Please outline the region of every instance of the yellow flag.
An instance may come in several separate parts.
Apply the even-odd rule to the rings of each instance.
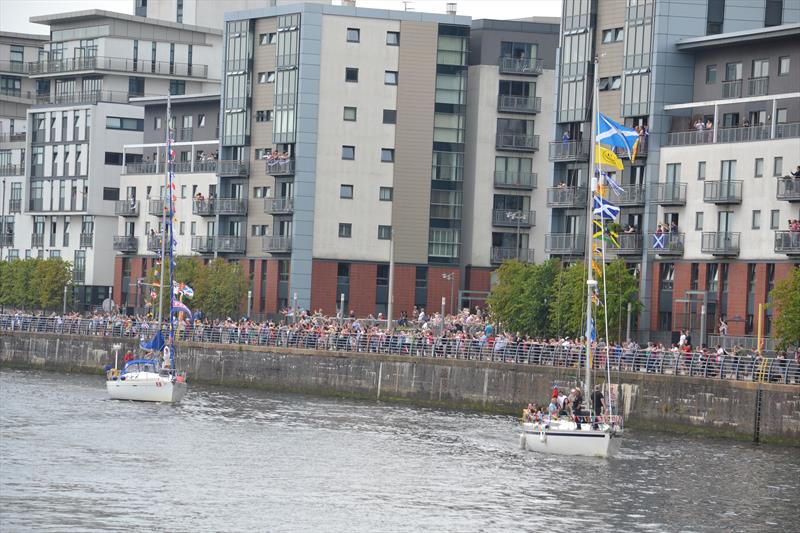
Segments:
[[[598,144],[596,147],[596,160],[601,164],[612,166],[616,167],[619,170],[623,170],[624,167],[622,162],[613,151],[606,148]]]

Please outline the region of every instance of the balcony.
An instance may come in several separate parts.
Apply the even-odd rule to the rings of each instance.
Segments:
[[[198,253],[203,254],[208,254],[214,252],[214,237],[208,236],[193,236],[191,242],[191,250]]]
[[[70,58],[58,60],[47,60],[28,63],[28,71],[31,77],[38,77],[53,74],[99,70],[132,73],[159,74],[158,75],[198,78],[207,78],[208,70],[208,65],[180,63],[161,61],[153,61],[142,59],[135,60],[126,58],[99,56],[89,57]]]
[[[139,213],[139,202],[135,200],[120,200],[115,203],[115,215],[119,216],[128,217],[137,217]]]
[[[560,187],[552,187],[547,189],[547,206],[553,208],[574,208],[583,209],[587,207],[588,200],[587,195],[588,188],[584,187]]]
[[[25,142],[26,138],[26,132],[17,132],[13,133],[7,132],[0,132],[0,142],[4,143],[11,142]]]
[[[248,203],[247,199],[237,198],[220,198],[210,201],[212,207],[215,209],[215,213],[219,215],[238,216],[243,216],[247,214],[247,207]]]
[[[24,165],[2,165],[0,168],[0,176],[20,176],[24,175]]]
[[[138,238],[135,236],[130,236],[127,235],[123,236],[113,236],[113,250],[124,253],[136,253],[138,249]]]
[[[704,202],[712,203],[720,205],[740,204],[742,200],[742,193],[743,181],[739,180],[726,180],[724,181],[705,181],[703,198]]]
[[[177,174],[198,173],[217,173],[217,161],[211,161],[197,161],[191,162],[185,161],[173,162],[172,171]],[[165,167],[163,162],[143,162],[127,163],[125,166],[125,175],[148,174],[165,174]]]
[[[565,255],[580,256],[584,254],[586,237],[582,234],[562,233],[546,234],[545,249],[546,252],[553,255]]]
[[[721,127],[716,130],[716,141],[714,137],[714,130],[694,130],[670,132],[667,137],[667,146],[676,146],[729,143],[764,141],[773,139],[800,138],[800,123],[795,122],[775,124],[775,134],[773,138],[771,125],[763,125],[727,127]]]
[[[189,142],[193,140],[193,127],[186,127],[178,129],[178,141],[185,141]]]
[[[705,253],[709,253],[716,256],[738,256],[740,247],[740,232],[702,232],[701,252]]]
[[[539,113],[541,110],[541,97],[531,97],[504,95],[499,95],[497,108],[498,112],[512,113],[533,114]]]
[[[216,200],[212,199],[202,199],[204,200],[195,199],[192,203],[192,212],[194,215],[205,216],[215,216],[215,204]]]
[[[492,222],[494,226],[503,227],[510,227],[529,228],[535,225],[535,211],[526,211],[499,209],[493,209]]]
[[[499,72],[503,74],[529,75],[533,76],[537,76],[541,74],[543,70],[543,65],[537,58],[524,58],[500,57],[498,61]]]
[[[0,247],[13,247],[14,239],[14,233],[0,233]]]
[[[498,171],[494,171],[494,185],[496,188],[522,190],[531,190],[537,188],[537,181],[538,177],[536,173],[526,172]]]
[[[722,98],[728,99],[729,98],[740,98],[742,95],[742,79],[735,79],[737,80],[722,81],[721,84]]]
[[[270,253],[291,253],[291,237],[287,236],[264,236],[262,242],[262,251]]]
[[[9,200],[9,213],[20,213],[21,211],[22,200],[19,198],[13,198]]]
[[[245,177],[249,175],[249,162],[238,160],[219,160],[217,166],[217,171],[218,175],[223,176]]]
[[[35,100],[35,105],[69,105],[88,104],[93,105],[99,102],[124,103],[128,103],[131,96],[127,91],[88,90],[61,94],[49,93],[37,94]]]
[[[748,90],[747,92],[748,96],[764,96],[768,94],[768,88],[769,76],[764,76],[762,77],[753,77],[748,79]]]
[[[629,255],[641,255],[643,251],[643,235],[639,233],[623,233],[618,236],[619,247],[616,251],[618,256]]]
[[[163,250],[163,245],[161,236],[154,233],[147,236],[147,250],[153,252],[157,252]]]
[[[641,141],[636,148],[635,160],[631,163],[635,165],[638,164],[644,164],[642,160],[646,159],[648,154],[648,147],[647,142]],[[614,153],[621,159],[629,159],[628,151],[622,148],[613,148]]]
[[[508,133],[498,133],[496,136],[496,148],[500,150],[531,152],[539,151],[539,135],[512,134]]]
[[[492,264],[499,264],[508,260],[518,260],[524,263],[534,263],[534,250],[530,249],[525,249],[510,247],[491,247],[490,260]]]
[[[290,197],[283,198],[264,198],[264,207],[265,213],[273,215],[288,215],[293,213],[294,198]]]
[[[774,252],[777,253],[793,256],[800,256],[800,232],[796,231],[784,231],[775,231]]]
[[[0,72],[12,73],[19,74],[28,74],[28,67],[26,63],[21,61],[0,60]]]
[[[274,176],[279,176],[294,175],[295,171],[295,161],[292,159],[268,159],[266,162],[266,174]]]
[[[656,203],[662,206],[684,206],[686,203],[687,183],[683,182],[673,182],[669,183],[657,183],[654,198]]]
[[[685,233],[650,233],[648,236],[648,249],[657,255],[664,256],[679,257],[683,255],[684,251],[684,245]]]
[[[556,162],[582,162],[589,161],[590,151],[590,141],[563,141],[559,142],[549,142],[549,160]]]
[[[244,253],[246,245],[246,237],[223,235],[214,237],[214,248],[216,252],[225,253]]]
[[[791,202],[800,202],[800,178],[783,177],[777,179],[777,191],[776,196],[778,200],[783,200]]]
[[[645,206],[645,187],[641,185],[633,185],[629,184],[623,186],[624,192],[613,201],[619,206],[627,207],[636,206]]]
[[[40,234],[34,233],[31,236],[31,248],[43,248],[44,244],[44,234]]]
[[[81,233],[79,239],[79,243],[81,248],[93,248],[93,239],[94,233]]]
[[[164,213],[164,199],[150,199],[148,202],[148,213],[154,216],[161,217]]]

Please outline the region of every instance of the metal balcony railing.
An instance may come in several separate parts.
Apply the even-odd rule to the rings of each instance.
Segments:
[[[264,198],[264,205],[265,213],[276,215],[287,215],[293,213],[294,198],[288,197],[283,198]]]
[[[233,160],[219,160],[217,166],[217,173],[221,176],[247,176],[249,173],[249,161]]]
[[[217,173],[217,161],[196,161],[192,162],[186,161],[173,162],[172,171],[178,174],[191,173]],[[133,175],[138,174],[165,174],[165,166],[163,162],[137,162],[135,163],[127,163],[125,166],[125,174]]]
[[[238,216],[242,216],[247,214],[248,199],[239,198],[219,198],[212,201],[213,206],[216,214],[221,215]]]
[[[737,79],[738,80],[723,81],[721,84],[722,94],[722,98],[740,98],[742,95],[742,84],[743,80]]]
[[[29,71],[27,63],[20,61],[0,60],[0,72],[14,73],[19,74],[27,74]]]
[[[147,250],[152,252],[161,251],[163,248],[163,244],[161,236],[154,233],[147,236]]]
[[[225,253],[244,253],[246,246],[246,237],[223,235],[214,237],[214,248],[216,252]]]
[[[292,159],[266,159],[266,171],[268,175],[276,176],[287,175],[293,175],[295,171],[295,161]]]
[[[585,187],[576,187],[560,186],[558,187],[552,187],[547,189],[547,206],[559,208],[586,208],[588,199],[587,194],[588,189]]]
[[[533,114],[539,113],[541,110],[541,97],[527,97],[521,96],[499,95],[498,98],[498,105],[497,110],[500,112],[514,113]]]
[[[287,253],[291,252],[291,237],[287,236],[264,236],[262,242],[262,251],[270,253]]]
[[[545,247],[545,252],[556,255],[583,255],[585,248],[585,235],[581,234],[563,233],[546,234]]]
[[[126,91],[92,90],[84,91],[72,92],[64,94],[37,94],[35,100],[36,105],[46,105],[50,104],[55,105],[90,104],[95,104],[99,102],[124,103],[128,103],[129,99],[131,95]]]
[[[654,197],[657,204],[664,206],[681,206],[686,204],[687,183],[683,182],[670,182],[666,183],[657,183]]]
[[[208,73],[208,65],[170,62],[100,56],[71,58],[57,60],[46,60],[28,63],[28,72],[32,76],[91,70],[105,70],[132,73],[159,74],[160,75],[199,78],[206,78]]]
[[[635,233],[621,233],[618,237],[619,246],[617,250],[617,255],[640,255],[643,251],[643,235]]]
[[[740,204],[742,200],[742,193],[743,181],[739,180],[725,180],[721,181],[704,181],[704,193],[703,198],[705,202],[717,204]]]
[[[590,153],[590,141],[562,141],[560,142],[549,142],[549,161],[588,161]]]
[[[124,235],[126,236],[113,236],[113,249],[116,251],[126,253],[133,253],[137,252],[138,248],[138,238],[135,236]]]
[[[210,236],[193,236],[191,242],[191,250],[198,253],[205,254],[209,253],[213,253],[214,249],[214,237]]]
[[[42,248],[44,244],[44,234],[40,234],[34,233],[31,236],[31,248]]]
[[[14,239],[14,233],[0,233],[0,246],[5,247],[13,247]]]
[[[753,77],[748,79],[748,96],[763,96],[768,94],[769,80],[769,76],[764,76],[760,77]]]
[[[193,127],[186,127],[178,129],[178,141],[193,141]]]
[[[164,212],[164,199],[150,199],[148,202],[148,213],[151,215],[161,217]]]
[[[9,202],[9,212],[12,213],[20,213],[21,211],[22,200],[18,198],[14,198],[16,199],[10,199]]]
[[[0,176],[20,176],[24,175],[24,165],[2,165],[0,168]]]
[[[94,233],[80,233],[79,243],[81,248],[93,248],[93,241]]]
[[[657,255],[666,256],[682,256],[684,252],[684,245],[685,233],[648,233],[648,249]]]
[[[529,172],[499,171],[494,171],[494,186],[497,188],[511,189],[530,190],[537,188],[537,174]]]
[[[800,255],[800,231],[790,231],[783,230],[779,231],[775,231],[774,240],[774,252],[793,256]]]
[[[791,202],[800,202],[800,178],[782,177],[777,179],[777,189],[776,196],[778,200],[785,200]]]
[[[492,222],[494,226],[503,227],[512,227],[529,228],[535,225],[535,211],[525,211],[501,209],[493,209]]]
[[[740,248],[740,232],[702,232],[701,252],[719,256],[738,256]]]
[[[216,215],[215,210],[216,199],[195,199],[192,203],[192,213],[196,215],[203,216],[212,216]]]
[[[491,247],[490,257],[491,263],[498,264],[508,260],[518,260],[524,263],[534,263],[534,250],[510,247]]]
[[[539,135],[533,135],[513,134],[505,133],[498,133],[496,136],[496,148],[503,150],[531,152],[538,151],[539,147]]]
[[[536,76],[541,74],[543,70],[543,66],[539,59],[535,58],[526,58],[500,57],[498,60],[499,72],[505,74],[530,75]]]
[[[2,132],[0,135],[0,142],[6,143],[7,142],[24,142],[26,139],[26,132],[17,132],[13,133],[7,132]]]
[[[612,195],[612,201],[619,206],[643,206],[645,203],[645,187],[641,185],[634,185],[628,184],[623,186],[624,191],[621,195],[617,196]]]
[[[119,216],[130,217],[134,217],[138,216],[139,212],[139,202],[135,200],[122,200],[115,202],[115,215]]]

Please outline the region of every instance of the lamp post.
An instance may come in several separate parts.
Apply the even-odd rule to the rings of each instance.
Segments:
[[[507,211],[505,215],[507,219],[516,221],[516,258],[518,262],[520,258],[520,234],[521,222],[527,219],[527,215],[523,211],[520,210],[516,211]]]
[[[248,297],[247,306],[247,317],[249,320],[251,316],[252,304],[252,290],[248,290],[247,297]]]
[[[450,314],[454,314],[453,306],[454,296],[454,290],[455,272],[450,272],[448,273],[442,273],[441,276],[444,279],[450,281]]]
[[[6,232],[5,228],[6,224],[5,217],[5,200],[6,178],[2,178],[2,203],[0,204],[2,208],[0,212],[0,262],[3,258],[3,247],[5,246]]]

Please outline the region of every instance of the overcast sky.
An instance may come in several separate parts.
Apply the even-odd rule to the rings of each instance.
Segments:
[[[28,19],[32,16],[50,14],[96,8],[132,14],[134,0],[0,0],[0,30],[28,33],[47,33],[48,27],[29,23]],[[521,18],[535,16],[551,16],[556,17],[560,15],[561,0],[458,0],[458,15],[470,16],[474,19],[486,18],[505,19]],[[438,13],[444,13],[447,1],[431,0],[414,0],[407,3],[409,8],[418,11]],[[357,6],[400,10],[404,9],[404,2],[397,0],[357,0]],[[217,2],[226,0],[202,0]]]

